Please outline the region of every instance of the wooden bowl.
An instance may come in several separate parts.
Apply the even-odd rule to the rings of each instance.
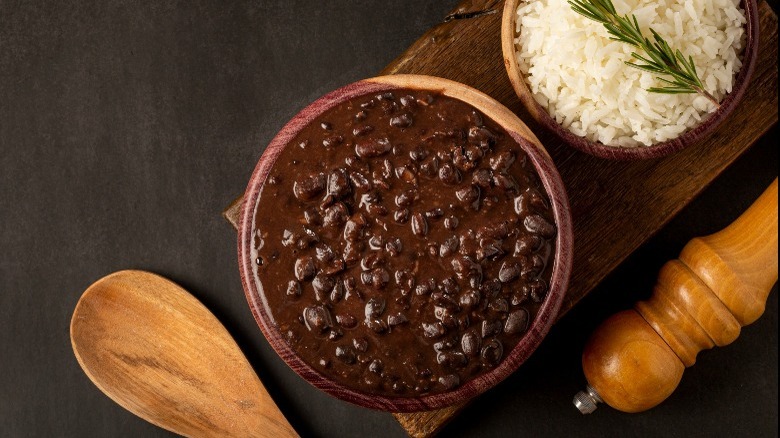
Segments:
[[[459,83],[434,77],[413,75],[395,75],[373,78],[353,83],[323,96],[305,108],[284,126],[268,146],[258,162],[247,188],[241,209],[238,242],[238,255],[242,281],[248,303],[259,326],[272,347],[293,370],[314,386],[337,398],[369,408],[397,412],[407,412],[435,409],[464,401],[491,388],[518,368],[538,346],[554,321],[567,288],[572,264],[572,227],[568,199],[561,179],[549,155],[534,135],[515,114],[487,95]],[[417,397],[389,397],[360,392],[337,383],[322,375],[302,360],[297,355],[282,338],[265,307],[260,282],[253,268],[254,264],[251,255],[255,213],[259,207],[258,199],[267,176],[282,150],[297,133],[324,112],[337,105],[360,96],[393,90],[399,88],[428,90],[468,103],[504,128],[526,153],[533,164],[551,201],[554,218],[558,228],[553,268],[549,291],[538,313],[526,333],[516,346],[495,369],[469,381],[452,391]]]
[[[579,150],[598,157],[619,160],[630,160],[662,157],[696,143],[714,132],[731,113],[742,98],[754,70],[758,52],[759,33],[758,9],[756,0],[741,0],[747,19],[746,28],[746,44],[743,54],[743,65],[736,77],[731,92],[722,100],[719,108],[700,124],[673,139],[646,147],[631,147],[607,146],[600,142],[594,142],[574,134],[556,122],[544,107],[537,102],[523,77],[516,59],[514,39],[518,4],[523,0],[506,0],[503,11],[501,37],[504,62],[511,84],[525,107],[534,119],[548,130],[552,132],[565,143]]]

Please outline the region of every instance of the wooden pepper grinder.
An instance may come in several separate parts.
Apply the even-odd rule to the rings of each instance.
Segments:
[[[778,181],[776,178],[766,191],[735,221],[723,230],[710,236],[692,239],[683,249],[678,259],[666,263],[661,270],[651,298],[609,318],[595,331],[585,348],[582,359],[583,369],[588,382],[587,388],[575,396],[574,403],[583,414],[594,412],[597,402],[604,402],[618,410],[631,413],[643,411],[658,405],[670,395],[678,385],[685,368],[694,364],[699,350],[730,344],[739,336],[741,327],[752,323],[762,315],[769,292],[778,279]]]

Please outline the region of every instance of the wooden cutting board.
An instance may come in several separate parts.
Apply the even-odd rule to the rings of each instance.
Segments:
[[[560,316],[567,312],[627,257],[662,227],[759,138],[778,121],[777,78],[777,17],[765,0],[759,3],[760,29],[759,55],[753,77],[741,104],[717,132],[700,143],[663,159],[628,162],[618,162],[595,158],[568,148],[538,126],[522,107],[507,78],[502,59],[500,36],[502,0],[466,0],[440,24],[431,29],[380,73],[385,74],[423,74],[443,77],[465,83],[490,95],[518,114],[538,136],[558,167],[569,194],[574,222],[575,252],[570,286],[562,306]],[[425,437],[433,435],[462,409],[464,404],[439,410],[406,414],[393,414],[410,436]],[[222,214],[233,226],[237,226],[241,198],[237,198]]]

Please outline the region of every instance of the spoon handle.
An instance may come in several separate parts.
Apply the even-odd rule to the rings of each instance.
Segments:
[[[594,333],[585,348],[582,359],[584,372],[589,383],[587,390],[576,395],[574,403],[584,413],[592,413],[597,402],[603,401],[614,408],[626,412],[639,412],[653,407],[665,400],[676,388],[686,367],[692,366],[701,350],[729,344],[738,337],[742,327],[755,321],[763,313],[768,295],[778,278],[778,180],[776,179],[752,206],[728,227],[713,235],[692,239],[683,249],[678,259],[670,261],[662,267],[651,299],[636,304],[634,309],[623,311],[606,320]]]
[[[71,340],[76,357],[89,378],[111,399],[145,420],[181,435],[190,436],[291,437],[298,436],[276,406],[235,342],[219,321],[195,298],[179,286],[157,275],[141,271],[120,271],[99,280],[87,289],[78,303],[71,322]]]

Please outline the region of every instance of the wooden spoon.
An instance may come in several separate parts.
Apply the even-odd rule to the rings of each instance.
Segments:
[[[84,292],[75,309],[70,328],[71,340],[75,355],[86,374],[103,392],[120,405],[153,424],[185,436],[298,437],[279,410],[233,339],[213,314],[184,289],[162,277],[148,272],[127,270],[114,273],[97,281]]]

